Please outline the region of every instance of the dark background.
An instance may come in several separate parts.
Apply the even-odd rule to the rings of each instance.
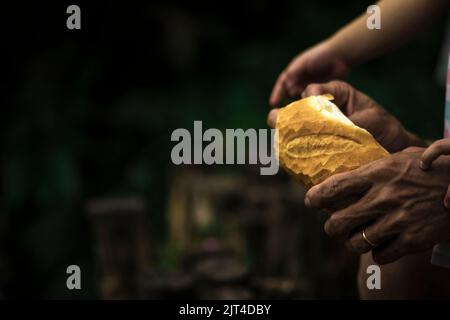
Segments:
[[[170,176],[174,168],[170,161],[170,133],[177,127],[192,128],[194,120],[203,120],[205,127],[228,128],[264,128],[271,88],[277,76],[294,55],[328,36],[365,10],[372,1],[194,1],[108,2],[73,2],[81,7],[82,30],[66,30],[66,7],[72,3],[20,3],[2,6],[1,15],[2,84],[0,125],[1,137],[0,249],[2,253],[0,268],[0,289],[3,297],[76,298],[96,298],[97,294],[89,228],[83,210],[85,199],[101,196],[141,195],[151,208],[152,238],[156,246],[164,247],[167,222],[165,216]],[[444,34],[444,21],[439,21],[398,51],[354,70],[348,81],[377,100],[404,123],[406,127],[426,138],[440,138],[443,128],[444,90],[435,80],[435,72]],[[83,290],[78,293],[65,290],[65,268],[71,264],[79,264],[83,271]],[[154,257],[157,265],[165,266],[164,255]]]

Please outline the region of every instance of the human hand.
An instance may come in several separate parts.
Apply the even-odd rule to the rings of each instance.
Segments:
[[[356,125],[365,129],[370,132],[379,143],[387,150],[392,153],[402,150],[410,146],[424,146],[425,143],[407,130],[403,126],[396,118],[385,110],[375,101],[345,82],[339,81],[332,81],[324,84],[311,84],[307,86],[302,95],[304,97],[329,93],[333,95],[335,99],[334,102],[349,118]],[[275,127],[278,109],[272,109],[268,117],[268,122],[270,126]]]
[[[345,60],[339,52],[335,50],[330,40],[326,40],[301,53],[294,58],[286,68],[279,76],[273,88],[270,99],[270,104],[274,107],[280,103],[284,97],[288,96],[292,98],[299,97],[307,85],[314,82],[323,82],[344,77],[350,71],[350,65]]]
[[[429,170],[432,164],[439,156],[444,155],[450,155],[450,139],[442,139],[436,141],[432,144],[423,152],[420,164],[420,167],[424,170]],[[444,206],[450,209],[450,186],[449,184],[444,200]]]
[[[382,264],[392,262],[405,255],[431,248],[434,244],[450,240],[450,211],[443,206],[442,202],[450,177],[450,156],[442,156],[433,163],[433,170],[426,172],[420,169],[419,164],[423,148],[416,148],[403,151],[348,172],[337,174],[310,189],[305,196],[305,206],[310,207],[328,209],[332,214],[325,224],[325,233],[334,238],[346,239],[347,248],[361,254],[371,250],[375,262]],[[368,239],[377,246],[372,246],[362,236],[363,229]]]

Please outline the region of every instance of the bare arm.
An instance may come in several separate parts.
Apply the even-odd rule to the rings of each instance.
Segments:
[[[414,36],[420,30],[440,16],[448,13],[450,6],[450,0],[382,0],[377,3],[381,13],[381,30],[368,30],[367,25],[367,20],[369,16],[365,13],[345,26],[329,38],[297,55],[280,74],[273,88],[270,99],[270,105],[275,106],[279,105],[284,97],[296,98],[301,94],[308,84],[338,79],[342,79],[354,66],[365,62],[375,57],[388,52],[394,49]]]
[[[382,0],[377,3],[381,12],[381,30],[369,30],[366,25],[369,14],[364,14],[357,18],[352,22],[341,29],[329,39],[333,47],[340,52],[349,65],[355,65],[363,63],[375,57],[390,51],[398,47],[440,16],[446,14],[450,8],[450,1],[446,0]]]

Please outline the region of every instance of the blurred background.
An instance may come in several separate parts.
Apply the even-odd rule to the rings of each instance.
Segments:
[[[323,39],[366,10],[371,1],[349,1],[300,0],[286,1],[261,0],[257,1],[160,1],[140,2],[80,1],[82,30],[68,31],[66,25],[68,2],[2,4],[1,20],[2,72],[0,235],[0,297],[5,298],[237,298],[356,298],[355,274],[356,258],[325,237],[323,229],[324,214],[303,208],[304,191],[283,173],[273,176],[260,176],[256,166],[174,166],[170,160],[172,130],[181,127],[193,131],[193,120],[202,120],[205,128],[265,128],[269,94],[277,76],[294,55]],[[439,21],[398,51],[354,70],[348,81],[362,91],[373,97],[401,120],[407,128],[428,139],[441,138],[443,127],[444,89],[436,77],[446,21]],[[66,290],[66,268],[74,263],[82,269],[82,290]]]

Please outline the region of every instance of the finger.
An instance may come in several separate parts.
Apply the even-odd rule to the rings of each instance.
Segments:
[[[373,242],[372,237],[367,234],[371,234],[371,232],[369,232],[368,227],[367,227],[360,230],[359,230],[349,237],[346,242],[346,246],[349,250],[359,254],[362,254],[367,252],[371,250],[374,246],[375,242]],[[371,242],[371,243],[365,240],[363,236],[363,232],[364,232],[366,236]]]
[[[372,109],[369,109],[364,112],[357,112],[350,115],[348,117],[354,124],[360,127],[365,128],[370,128],[374,127],[372,123],[373,123],[373,119],[377,119],[378,114],[377,113],[378,111],[374,108],[370,108]],[[371,134],[374,135],[374,130],[372,130]]]
[[[333,238],[350,238],[350,235],[358,233],[362,235],[362,231],[364,227],[371,224],[371,222],[381,217],[382,218],[384,214],[378,210],[375,210],[370,200],[363,196],[360,200],[343,209],[342,209],[331,214],[330,218],[325,222],[324,229],[327,235]]]
[[[275,84],[271,94],[270,101],[271,106],[275,106],[279,104],[283,98],[286,92],[285,91],[285,85],[284,83],[286,79],[286,73],[282,72],[278,78]]]
[[[311,84],[306,87],[302,94],[302,97],[307,97],[313,95],[332,94],[334,97],[334,103],[341,108],[343,108],[344,113],[348,113],[346,109],[351,92],[353,88],[348,84],[342,81],[331,81],[327,83],[315,84]]]
[[[448,209],[450,209],[450,184],[447,189],[447,192],[444,199],[444,206]]]
[[[449,155],[450,153],[450,139],[442,139],[435,142],[426,149],[422,155],[421,161],[420,165],[422,169],[426,170],[430,168],[433,161],[439,157],[441,155]]]
[[[291,76],[292,77],[287,77],[285,83],[285,88],[287,92],[291,98],[296,98],[301,96],[301,91],[302,93],[303,88],[298,81]]]
[[[400,229],[394,228],[395,224],[392,221],[392,214],[381,218],[366,226],[354,233],[348,239],[346,243],[347,248],[352,251],[361,254],[367,252],[391,239],[400,233]],[[367,241],[363,235],[363,230],[367,239]]]
[[[350,205],[359,201],[364,194],[364,191],[360,194],[358,193],[354,195],[347,196],[337,200],[323,209],[327,210],[329,212],[335,212],[341,210],[350,206]]]
[[[360,195],[367,191],[371,186],[371,182],[356,170],[337,174],[330,177],[321,183],[311,188],[307,193],[305,197],[305,206],[313,208],[328,208],[333,206],[337,202],[347,197],[356,196]]]
[[[320,95],[326,93],[332,93],[333,89],[334,88],[327,88],[329,87],[328,84],[309,84],[302,93],[302,97],[304,98],[310,96],[316,95]]]
[[[277,127],[276,126],[277,117],[279,109],[275,108],[270,111],[268,115],[267,122],[269,126],[269,127],[273,128]]]
[[[377,264],[381,265],[393,262],[397,260],[406,253],[405,250],[404,243],[400,237],[397,237],[377,247],[372,249],[372,258]]]

